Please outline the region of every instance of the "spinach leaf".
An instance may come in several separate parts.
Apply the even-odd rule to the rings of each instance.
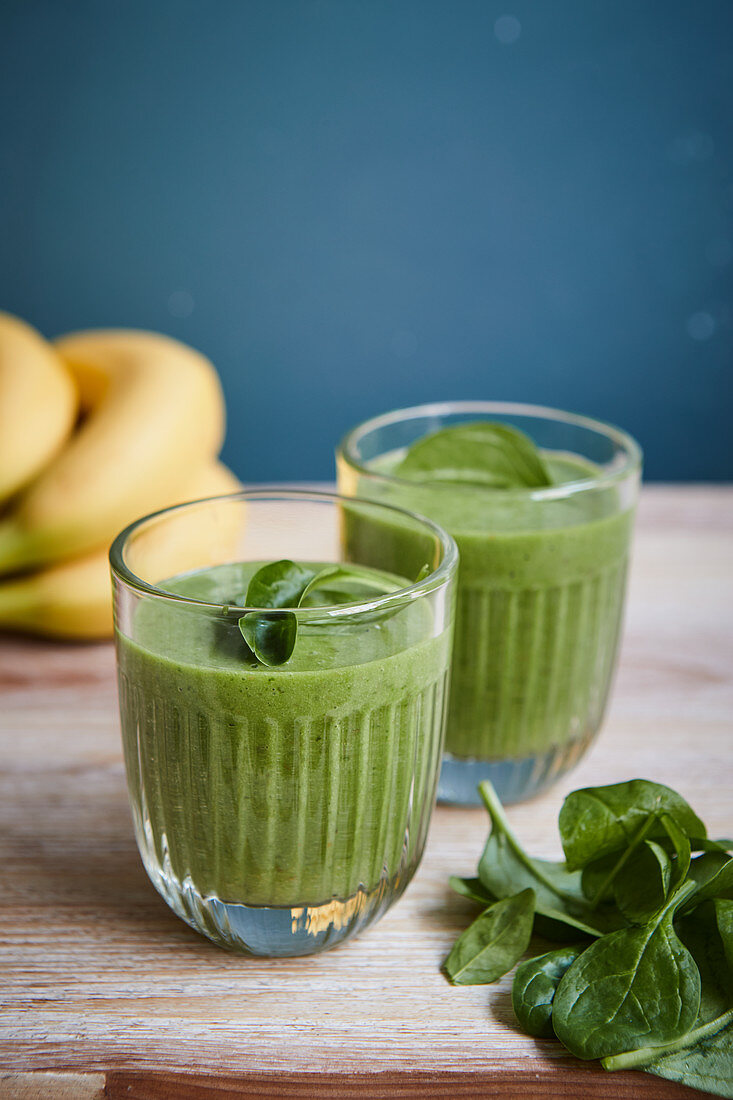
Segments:
[[[660,820],[672,845],[674,857],[674,862],[672,867],[671,884],[672,888],[677,886],[687,878],[691,860],[691,843],[689,837],[669,814],[665,813],[661,815]]]
[[[663,906],[670,890],[686,877],[690,862],[690,841],[671,816],[664,813],[660,815],[651,814],[642,822],[628,845],[619,852],[614,852],[590,863],[583,869],[582,880],[583,891],[591,900],[594,909],[612,892],[617,906],[626,919],[634,923],[645,923]],[[667,837],[660,838],[660,843],[644,839],[661,825]]]
[[[605,933],[597,925],[589,924],[578,917],[572,916],[567,910],[557,909],[539,902],[535,907],[535,915],[534,932],[550,941],[562,943],[575,943],[582,937],[598,938]]]
[[[505,897],[525,888],[531,888],[535,891],[537,912],[554,920],[570,920],[573,926],[586,934],[599,935],[625,923],[618,914],[592,911],[582,891],[580,872],[569,872],[564,863],[530,858],[512,831],[500,801],[489,780],[479,784],[479,792],[490,815],[492,828],[479,863],[479,878],[484,888],[498,897]]]
[[[534,908],[534,893],[528,888],[512,897],[500,900],[489,906],[457,940],[444,963],[444,969],[452,984],[483,984],[493,982],[510,970],[527,948],[531,934]]]
[[[711,851],[703,854],[692,860],[689,869],[689,876],[697,885],[697,890],[688,903],[688,908],[692,908],[708,898],[717,897],[733,896],[733,858],[722,851]]]
[[[704,838],[706,833],[705,826],[680,795],[666,786],[641,779],[626,782],[577,790],[568,795],[564,802],[559,815],[559,828],[568,868],[572,871],[613,852],[620,851],[629,846],[650,815],[656,815],[656,819],[648,835],[652,840],[667,836],[667,831],[659,818],[666,812],[686,835]]]
[[[628,1050],[642,1042],[648,1045],[659,1045],[678,1038],[690,1030],[696,1020],[700,1001],[700,975],[691,954],[679,940],[673,926],[674,913],[695,888],[690,882],[681,885],[653,920],[642,926],[619,930],[593,942],[568,970],[560,982],[553,1006],[553,1022],[556,1034],[571,1052],[582,1058],[602,1058]]]
[[[637,1065],[656,1075],[723,1096],[733,1097],[733,903],[725,899],[713,899],[705,902],[679,923],[680,936],[693,955],[700,971],[702,984],[701,1006],[695,1028],[663,1052],[657,1048],[650,1051],[633,1051],[618,1056],[607,1069],[622,1069]]]
[[[303,606],[326,606],[353,602],[376,595],[383,595],[389,590],[387,577],[362,568],[354,564],[332,565],[316,568],[285,559],[262,566],[251,578],[247,590],[244,606],[252,608],[295,608]]]
[[[619,853],[615,851],[599,859],[588,862],[582,870],[581,881],[581,887],[584,895],[588,901],[597,905],[612,902],[613,899],[608,897],[607,889],[612,883],[619,859]],[[600,900],[595,902],[596,897]]]
[[[337,567],[330,567],[320,570],[302,566],[290,560],[280,560],[263,566],[250,578],[244,603],[246,607],[279,609],[296,607],[318,577],[332,576]],[[288,661],[294,649],[297,633],[297,618],[286,611],[278,611],[272,614],[263,614],[257,611],[246,612],[238,621],[239,628],[250,652],[264,665],[277,666]]]
[[[261,664],[268,666],[276,666],[285,663],[291,656],[294,648],[297,634],[297,619],[292,613],[285,611],[274,611],[269,613],[248,612],[238,620],[239,629],[249,649]]]
[[[597,869],[604,868],[604,874],[599,877],[590,899],[592,908],[596,908],[607,896],[619,874],[621,874],[627,863],[655,826],[657,821],[656,815],[648,815],[641,823],[628,844],[619,852],[614,852],[611,857],[605,856],[593,861],[593,866]],[[588,875],[581,879],[583,891],[586,895],[593,876]]]
[[[570,947],[557,949],[528,960],[517,967],[512,986],[512,1005],[519,1024],[526,1033],[538,1037],[555,1037],[552,1022],[552,1004],[559,982],[569,967],[581,953],[579,949]]]
[[[720,1019],[692,1032],[688,1038],[695,1040],[693,1045],[683,1045],[680,1049],[644,1066],[646,1071],[663,1078],[683,1083],[687,1086],[728,1098],[733,1097],[733,1009]],[[724,1025],[716,1029],[716,1022]]]
[[[556,942],[575,942],[582,936],[598,937],[601,932],[555,907],[538,902],[535,906],[535,915],[533,931],[539,935]],[[479,878],[461,878],[457,876],[450,876],[449,883],[454,891],[484,908],[498,899],[486,889]]]
[[[637,924],[646,923],[664,906],[671,883],[671,861],[664,849],[653,841],[645,841],[643,845],[635,851],[618,875],[614,883],[614,896],[619,909],[630,922]]]
[[[477,484],[492,488],[545,487],[553,484],[549,470],[537,447],[527,435],[513,427],[495,422],[482,421],[449,427],[423,437],[409,448],[406,455],[393,471],[398,477],[410,479]]]
[[[457,893],[485,907],[495,902],[497,898],[484,888],[479,878],[463,878],[456,876],[450,876],[449,883],[452,889]]]
[[[256,608],[296,608],[316,578],[330,576],[336,572],[337,567],[329,567],[319,570],[285,559],[266,564],[254,573],[249,582],[245,600],[245,607]]]
[[[714,851],[733,852],[733,840],[724,838],[715,839],[705,838],[691,837],[690,840],[692,851],[696,851],[709,852]]]
[[[717,925],[726,959],[728,973],[733,979],[733,901],[728,899],[714,898],[711,903],[714,908]]]
[[[512,830],[500,801],[490,781],[483,781],[479,786],[479,792],[491,819],[491,831],[479,863],[479,878],[484,887],[500,898],[515,892],[518,887],[524,888],[530,885],[535,891],[536,895],[549,905],[557,906],[558,901],[573,901],[582,904],[584,900],[580,882],[580,873],[569,873],[564,863],[534,859],[525,852]]]
[[[316,576],[303,593],[298,606],[303,607],[323,607],[369,600],[389,593],[388,581],[383,575],[370,576],[355,566],[345,566],[324,570]],[[397,583],[392,586],[397,590]]]
[[[400,586],[388,576],[380,575],[372,576],[352,564],[337,569],[336,577],[325,577],[325,582],[319,577],[310,585],[301,602],[300,607],[314,608],[364,602],[390,593],[390,580],[394,591]],[[355,616],[344,615],[339,617],[338,624],[328,620],[328,632],[338,631],[343,633],[363,629],[365,625],[377,622],[381,623],[399,613],[404,607],[398,603],[391,607],[379,607],[373,611],[360,610]],[[426,562],[418,571],[413,583],[417,584],[429,576],[433,569]],[[309,619],[303,626],[316,631],[323,626],[323,620]]]
[[[260,610],[247,611],[238,621],[239,628],[250,652],[261,663],[270,667],[284,664],[291,657],[296,641],[298,624],[296,616],[283,609],[289,608],[330,606],[349,603],[386,593],[385,580],[353,565],[341,566],[335,565],[318,568],[301,565],[286,558],[263,566],[251,576],[244,600],[244,608],[255,608]],[[377,612],[377,617],[385,613]]]
[[[690,952],[699,970],[701,981],[701,1001],[695,1026],[699,1026],[722,1014],[733,1004],[733,975],[726,956],[714,906],[707,901],[692,914],[676,919],[675,926],[681,940]]]
[[[646,1046],[602,1059],[602,1064],[605,1069],[612,1071],[641,1067],[656,1075],[681,1082],[689,1086],[727,1097],[733,1097],[733,1007],[716,1018],[691,1030],[677,1040],[654,1046]]]

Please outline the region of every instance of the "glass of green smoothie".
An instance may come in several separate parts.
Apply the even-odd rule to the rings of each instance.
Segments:
[[[139,520],[119,535],[111,549],[121,723],[129,793],[137,842],[148,876],[172,909],[195,929],[226,948],[269,956],[309,954],[339,944],[379,917],[403,892],[419,864],[435,797],[442,752],[452,638],[457,550],[453,539],[432,522],[384,504],[347,500],[334,494],[280,489],[253,490],[181,505]],[[371,542],[365,559],[354,533],[381,523],[396,525],[412,572],[395,573]]]
[[[460,555],[455,640],[445,752],[438,793],[440,801],[477,804],[477,782],[489,778],[505,803],[529,798],[572,767],[584,753],[601,724],[617,655],[630,543],[640,478],[641,452],[635,441],[622,430],[591,419],[544,407],[492,402],[452,402],[391,412],[359,425],[346,435],[337,452],[339,490],[346,495],[390,502],[431,517],[454,535]],[[402,550],[394,539],[390,567],[398,572]]]

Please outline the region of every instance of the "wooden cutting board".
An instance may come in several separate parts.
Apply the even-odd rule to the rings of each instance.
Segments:
[[[64,646],[5,638],[0,643],[0,1093],[3,1100],[87,1100],[104,1096],[118,1100],[217,1100],[245,1096],[298,1097],[565,1096],[669,1098],[701,1095],[641,1073],[613,1075],[571,1057],[557,1043],[531,1040],[514,1029],[508,978],[490,987],[452,988],[439,973],[440,962],[474,910],[447,887],[449,873],[472,875],[488,828],[484,811],[437,808],[421,869],[401,902],[361,938],[316,958],[273,961],[230,956],[194,933],[169,911],[144,874],[133,840],[120,750],[112,646]],[[622,659],[611,708],[600,738],[576,771],[548,794],[508,812],[513,825],[532,853],[559,855],[556,824],[561,799],[573,787],[645,775],[677,787],[703,815],[714,835],[733,834],[733,488],[645,488],[639,517]]]

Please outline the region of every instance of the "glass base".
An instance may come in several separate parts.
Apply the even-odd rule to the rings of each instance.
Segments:
[[[448,753],[444,754],[438,788],[438,802],[470,806],[482,805],[478,790],[478,783],[487,779],[491,782],[504,805],[526,800],[536,795],[551,785],[562,775],[575,766],[588,747],[592,738],[583,738],[559,747],[554,747],[546,753],[518,759],[494,760],[467,759],[454,757]]]
[[[275,907],[253,906],[223,901],[215,895],[202,896],[188,877],[181,881],[158,865],[144,859],[146,870],[153,884],[173,911],[190,926],[220,946],[232,951],[271,957],[289,957],[313,954],[336,946],[354,936],[379,917],[404,890],[412,876],[402,872],[390,879],[383,878],[372,890],[361,889],[347,899],[333,899],[322,904],[296,907]]]

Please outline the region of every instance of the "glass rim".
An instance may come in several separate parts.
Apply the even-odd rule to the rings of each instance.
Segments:
[[[305,620],[351,616],[408,604],[444,586],[455,572],[458,562],[458,548],[452,536],[438,524],[426,517],[401,507],[384,502],[346,496],[337,492],[285,485],[266,485],[181,502],[144,515],[126,526],[112,542],[108,555],[111,571],[116,580],[141,595],[221,616],[231,615],[239,617],[246,612],[272,613],[285,611]],[[152,584],[135,574],[125,560],[125,552],[129,539],[143,526],[163,517],[215,502],[245,502],[254,500],[275,501],[307,501],[354,506],[362,505],[382,512],[395,513],[416,523],[426,532],[436,537],[444,555],[437,568],[420,580],[391,592],[350,603],[302,608],[264,608],[212,603],[170,591],[158,584]]]
[[[602,471],[598,476],[589,476],[547,487],[533,488],[520,487],[501,490],[502,498],[510,497],[535,500],[556,500],[577,493],[607,487],[640,470],[643,456],[642,448],[628,432],[614,425],[597,419],[551,407],[517,402],[485,401],[447,401],[429,403],[392,410],[361,422],[349,430],[342,438],[336,449],[336,454],[361,475],[380,483],[393,483],[413,489],[428,486],[433,490],[460,493],[465,486],[458,483],[432,483],[428,476],[423,480],[406,479],[390,473],[385,473],[363,464],[356,452],[357,445],[368,432],[398,423],[429,416],[435,417],[466,413],[523,416],[563,423],[591,431],[613,441],[624,451],[624,458],[615,468]],[[496,493],[497,489],[482,487],[490,494]],[[470,485],[472,493],[482,486]]]

